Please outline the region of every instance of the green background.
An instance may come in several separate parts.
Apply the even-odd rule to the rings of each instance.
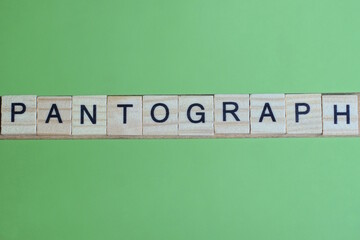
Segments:
[[[201,139],[179,140],[108,140],[0,141],[0,240],[91,239],[207,239],[308,239],[360,239],[360,138],[332,138],[328,139]],[[28,1],[0,0],[0,95],[23,94],[52,95],[114,94],[267,93],[360,92],[360,17],[358,0],[271,0],[183,0],[179,1],[161,0],[96,1],[92,0],[36,0]]]

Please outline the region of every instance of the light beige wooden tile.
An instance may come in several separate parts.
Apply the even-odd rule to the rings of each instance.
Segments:
[[[358,95],[322,95],[323,111],[323,135],[359,135],[358,102]],[[339,114],[347,112],[349,117],[343,115],[338,115]],[[335,107],[337,111],[337,118],[335,116]]]
[[[143,135],[178,135],[178,95],[170,95],[168,96],[143,96]]]
[[[357,95],[356,93],[358,100],[358,129],[360,135],[360,93],[358,93]]]
[[[30,95],[25,95],[21,96],[2,96],[1,121],[1,135],[36,135],[36,96]]]
[[[179,96],[179,135],[199,136],[206,135],[214,135],[214,120],[213,107],[214,109],[213,96],[211,95],[202,95],[196,96]]]
[[[322,134],[322,113],[321,94],[286,94],[286,111],[287,133],[290,134]]]
[[[231,94],[226,95],[218,94],[214,96],[215,108],[215,134],[249,134],[250,130],[249,117],[249,94],[244,94],[230,95]]]
[[[250,95],[251,129],[251,134],[285,134],[286,130],[285,123],[285,94],[252,94]],[[272,112],[272,116],[270,113],[270,108]]]
[[[107,121],[108,121],[107,128],[107,134],[112,136],[117,135],[142,135],[142,96],[108,96],[107,113],[108,114]]]
[[[106,108],[107,98],[104,94],[100,96],[73,96],[72,115],[72,135],[106,135]],[[90,115],[90,117],[86,114],[85,108]],[[83,115],[83,121],[81,123],[81,115]],[[94,113],[94,107],[95,106],[96,110]],[[96,119],[94,114],[96,111]],[[83,111],[80,109],[83,108]],[[93,120],[94,122],[90,121]]]
[[[37,135],[71,135],[71,115],[72,97],[68,96],[61,96],[57,97],[37,97]]]

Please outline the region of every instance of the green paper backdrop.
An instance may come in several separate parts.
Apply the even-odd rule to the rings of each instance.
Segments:
[[[150,140],[0,141],[0,240],[134,239],[175,240],[203,239],[316,240],[360,239],[360,138],[331,138],[327,139],[230,139]],[[51,95],[116,94],[273,93],[353,92],[360,91],[360,2],[356,0],[335,1],[283,0],[181,0],[101,0],[38,0],[28,1],[0,0],[0,95],[21,94]]]

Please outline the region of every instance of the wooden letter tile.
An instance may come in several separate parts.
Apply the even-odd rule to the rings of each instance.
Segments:
[[[72,97],[68,96],[68,97],[64,96],[62,97],[37,97],[37,135],[71,135],[71,113]]]
[[[172,96],[143,96],[143,135],[178,135],[178,98],[177,94]]]
[[[36,96],[32,96],[27,95],[27,96],[2,96],[1,121],[1,135],[36,135]]]
[[[251,134],[285,134],[286,130],[285,123],[285,94],[252,94],[250,97],[251,121]]]
[[[107,121],[107,135],[142,135],[142,96],[108,96],[107,113],[108,114]]]
[[[358,135],[359,133],[358,105],[358,95],[322,95],[323,107],[323,135]]]
[[[322,134],[322,113],[321,94],[286,94],[286,111],[287,133],[290,134]]]
[[[249,120],[249,94],[229,95],[219,95],[215,95],[215,134],[249,134],[250,129]]]
[[[106,108],[107,98],[104,94],[100,96],[73,96],[72,117],[72,135],[106,135]]]
[[[213,96],[206,95],[202,95],[196,96],[179,96],[179,135],[199,136],[204,135],[214,135],[214,127],[213,100]]]

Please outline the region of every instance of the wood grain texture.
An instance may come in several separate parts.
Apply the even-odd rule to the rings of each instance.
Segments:
[[[1,131],[0,140],[23,139],[153,139],[222,138],[276,138],[299,137],[334,137],[338,136],[353,137],[359,137],[359,120],[360,102],[359,93],[347,94],[256,94],[250,95],[250,109],[246,110],[249,105],[249,95],[245,94],[236,95],[175,95],[127,96],[74,96],[71,104],[71,97],[4,96],[1,100]],[[223,108],[223,102],[236,102],[239,108],[236,112],[241,120],[250,118],[250,133],[248,135],[245,121],[241,125],[237,125],[239,121],[235,121],[234,115],[227,113],[228,122],[224,123]],[[157,103],[165,104],[169,109],[169,117],[166,121],[154,124],[151,109]],[[15,122],[11,122],[11,103],[23,103],[27,107],[24,113],[15,114]],[[57,106],[64,125],[60,125],[56,117],[51,118],[49,123],[45,124],[46,119],[53,104]],[[124,116],[123,108],[116,106],[121,103],[134,105],[127,112],[127,123],[123,124]],[[300,105],[300,114],[297,123],[295,116],[295,103],[308,103],[310,112],[303,112],[307,109],[307,105]],[[158,119],[162,119],[165,115],[164,106],[160,105],[154,111],[154,116]],[[84,123],[80,122],[81,104],[84,108]],[[267,108],[262,122],[259,121],[266,103]],[[96,104],[96,123],[92,122],[94,117],[93,108]],[[16,105],[14,110],[18,112],[22,110],[22,105]],[[336,105],[338,114],[336,124],[334,115],[335,109]],[[271,109],[275,122],[270,116],[269,108]],[[347,110],[349,114],[349,119],[347,124]],[[234,105],[229,104],[229,111]],[[142,121],[146,121],[145,128]]]
[[[251,134],[286,134],[285,113],[285,94],[251,94],[250,97]],[[261,123],[261,116],[263,112],[266,103],[270,105],[275,121],[269,116],[263,118]],[[267,107],[265,113],[268,114],[270,113]]]
[[[106,112],[107,96],[102,95],[100,96],[73,96],[72,115],[72,135],[106,135]],[[87,114],[84,114],[84,121],[82,124],[80,119],[81,115],[81,106],[85,107],[93,118],[94,116],[93,106],[96,106],[96,123],[92,123],[89,118]]]
[[[193,95],[195,96],[179,96],[179,135],[191,135],[195,136],[210,135],[214,135],[214,110],[213,95],[198,95],[200,96]]]
[[[122,135],[142,135],[142,96],[108,96],[107,113],[107,134],[111,136]],[[126,111],[126,120],[125,118],[124,111]],[[124,105],[128,106],[125,109]],[[122,105],[124,106],[117,106]]]
[[[17,96],[3,96],[1,100],[1,134],[4,135],[36,135],[36,96],[32,95],[19,95]],[[24,113],[15,114],[12,123],[12,113],[11,115],[12,104],[24,104],[26,109],[19,105],[14,105],[14,112],[22,112],[22,110],[25,110]]]
[[[217,94],[214,96],[215,110],[215,134],[249,134],[250,132],[249,105],[249,94],[224,94],[226,95],[221,94]],[[237,116],[237,120],[231,113],[226,113],[224,120],[224,110],[234,110],[238,108],[234,114]],[[225,106],[226,109],[224,109],[224,104]]]
[[[71,117],[72,97],[68,96],[69,97],[63,96],[65,97],[37,97],[37,135],[71,135]],[[46,122],[49,115],[52,116],[56,115],[57,113],[55,109],[58,111],[60,118],[55,117],[49,118],[49,122],[47,124]]]
[[[286,94],[286,116],[287,130],[287,134],[322,134],[322,111],[321,94]],[[296,121],[296,109],[298,109],[298,121]],[[309,112],[305,114],[308,110]],[[309,105],[307,106],[303,104]],[[309,109],[306,108],[309,107]]]
[[[243,135],[235,134],[230,134],[222,135],[179,135],[177,136],[167,135],[120,135],[113,136],[103,135],[73,135],[67,136],[51,135],[47,136],[35,135],[0,135],[0,140],[82,140],[86,139],[91,140],[99,140],[97,139],[106,140],[106,139],[113,140],[117,140],[117,139],[130,141],[134,139],[172,139],[229,139],[250,138],[254,139],[269,138],[335,138],[339,136],[333,135],[304,134],[299,135],[281,134],[283,135],[275,134],[254,134],[256,135],[248,134],[241,134]],[[344,135],[340,137],[345,137],[350,138],[359,137],[359,135]]]
[[[143,96],[143,135],[178,135],[178,95],[158,96],[153,96],[149,95],[147,96]],[[154,121],[151,114],[153,108],[153,116],[158,122]]]
[[[354,95],[322,95],[323,113],[323,135],[340,135],[342,136],[347,135],[359,135],[359,125],[358,102],[358,96],[354,94]],[[347,112],[347,104],[349,107],[349,123],[347,120],[347,116],[342,115],[338,115],[337,119],[337,123],[335,123],[335,111],[334,106],[336,106],[338,113]]]

